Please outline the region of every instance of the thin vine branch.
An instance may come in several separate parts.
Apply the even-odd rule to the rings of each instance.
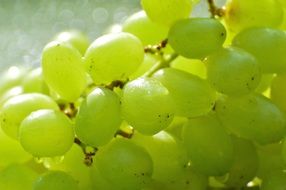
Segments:
[[[82,142],[77,138],[75,138],[74,141],[74,143],[81,147],[82,150],[85,156],[84,160],[84,164],[88,166],[91,166],[93,163],[93,158],[98,150],[96,147],[92,147],[93,150],[90,152],[87,151],[88,146]]]
[[[144,52],[146,53],[157,54],[162,54],[161,50],[165,48],[166,47],[168,43],[168,39],[166,39],[162,41],[158,44],[156,45],[149,45],[144,48]]]
[[[225,10],[224,8],[220,8],[215,5],[214,0],[207,0],[209,7],[209,12],[211,13],[212,17],[213,18],[217,17],[221,17],[225,15]]]

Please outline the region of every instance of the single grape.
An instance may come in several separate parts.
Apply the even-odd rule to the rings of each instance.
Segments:
[[[97,152],[95,164],[103,178],[104,178],[112,184],[119,188],[126,190],[139,190],[148,184],[151,179],[153,169],[153,165],[151,157],[145,149],[135,144],[131,140],[120,138],[116,138],[106,146],[101,149]]]
[[[121,111],[123,119],[125,120],[133,127],[141,133],[149,135],[153,135],[166,128],[171,122],[173,118],[174,114],[174,105],[168,90],[158,81],[154,79],[150,78],[140,78],[127,83],[123,89],[121,101]]]
[[[193,75],[186,72],[171,68],[166,68],[158,71],[152,76],[161,82],[168,90],[175,103],[176,112],[175,113],[176,115],[186,117],[195,117],[207,114],[211,110],[214,105],[216,98],[216,93],[205,80],[201,79],[198,77]]]
[[[207,76],[208,80],[213,87],[218,91],[225,94],[232,96],[239,96],[247,94],[255,90],[259,83],[260,82],[261,74],[259,65],[256,59],[252,55],[245,51],[241,49],[235,48],[228,48],[224,49],[221,49],[213,54],[206,58],[205,62],[207,69]]]
[[[0,107],[2,107],[5,102],[9,99],[15,96],[16,96],[20,95],[24,93],[23,87],[21,86],[17,86],[13,87],[2,93],[0,97]]]
[[[102,176],[98,169],[93,165],[91,169],[91,173],[92,185],[93,189],[100,190],[122,190],[121,188],[117,188],[119,187],[112,184],[104,178]]]
[[[259,2],[252,0],[228,0],[226,6],[225,14],[224,18],[227,25],[232,31],[237,32],[250,27],[264,26],[269,27],[278,27],[282,20],[283,16],[283,12],[282,8],[276,0],[259,0]]]
[[[285,118],[283,114],[276,105],[273,104],[270,100],[260,95],[253,94],[251,95],[239,98],[221,97],[216,103],[215,109],[217,113],[219,118],[226,127],[232,132],[238,136],[249,139],[253,140],[261,144],[267,144],[277,142],[283,138],[286,133]]]
[[[33,188],[33,190],[79,190],[78,185],[76,180],[74,179],[68,174],[62,171],[49,171],[38,177],[35,182]]]
[[[141,4],[146,13],[151,20],[156,23],[170,27],[175,21],[185,18],[188,18],[190,15],[192,7],[192,2],[189,0],[141,0]]]
[[[218,20],[210,18],[192,18],[180,20],[173,25],[170,30],[168,35],[168,39],[171,46],[178,54],[187,58],[202,59],[222,47],[222,45],[226,38],[226,31],[224,27]]]
[[[122,32],[118,33],[109,34],[102,36],[98,38],[90,45],[85,54],[85,66],[88,72],[91,76],[96,84],[107,84],[115,80],[125,80],[139,67],[143,60],[144,56],[143,46],[139,39],[135,36],[131,34]]]
[[[182,135],[183,137],[183,141],[187,149],[193,168],[198,171],[202,173],[207,175],[211,175],[220,176],[227,173],[231,167],[233,163],[234,157],[234,147],[231,138],[227,133],[215,115],[208,115],[201,117],[190,119],[184,126]]]
[[[30,168],[27,167],[27,166],[16,164],[12,164],[0,171],[0,189],[3,190],[30,190],[32,189],[34,180],[36,179],[38,174]]]
[[[261,186],[261,190],[284,190],[286,186],[286,172],[281,170],[273,170],[275,171],[271,171],[268,175],[263,181]]]
[[[11,137],[15,139],[18,139],[18,135],[19,127],[23,119],[27,116],[32,112],[41,109],[48,109],[59,110],[58,106],[55,101],[48,96],[38,93],[26,93],[28,94],[24,94],[16,96],[15,96],[7,100],[3,105],[0,111],[0,124],[4,132]]]
[[[48,157],[61,156],[67,152],[71,147],[73,143],[74,139],[74,135],[73,128],[72,124],[68,117],[59,111],[44,109],[33,112],[25,118],[22,122],[20,126],[19,133],[19,140],[24,149],[28,152],[36,157]]]
[[[43,50],[42,55],[42,67],[44,79],[48,86],[56,92],[62,99],[73,102],[79,98],[83,91],[86,87],[86,75],[82,61],[81,56],[77,49],[68,44],[64,42],[57,41],[53,41],[48,43]]]
[[[255,56],[259,63],[263,73],[286,73],[286,60],[284,56],[284,51],[286,48],[286,34],[284,31],[271,28],[264,28],[258,27],[260,28],[250,28],[243,31],[237,34],[233,40],[232,45],[243,49]]]
[[[79,108],[79,111],[76,117],[75,124],[75,132],[77,136],[80,140],[88,145],[95,147],[101,146],[108,143],[113,137],[119,127],[121,122],[120,109],[120,101],[118,96],[112,91],[108,89],[104,88],[95,88],[86,98],[81,104]]]
[[[55,40],[58,41],[68,43],[78,50],[81,54],[81,55],[85,55],[84,54],[90,43],[90,42],[87,36],[83,33],[79,31],[75,30],[68,30],[70,31],[65,31],[60,33],[56,35]]]

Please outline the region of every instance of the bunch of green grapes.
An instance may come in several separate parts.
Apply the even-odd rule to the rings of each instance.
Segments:
[[[207,0],[210,16],[195,17],[193,13],[201,8],[196,0],[141,0],[142,10],[133,14],[122,23],[122,31],[115,33],[107,33],[90,42],[85,34],[76,30],[70,30],[57,34],[43,49],[40,68],[29,68],[12,67],[0,77],[0,190],[156,190],[160,189],[173,190],[284,190],[286,186],[286,57],[286,3],[282,0],[228,0],[223,7],[218,7],[215,1]]]

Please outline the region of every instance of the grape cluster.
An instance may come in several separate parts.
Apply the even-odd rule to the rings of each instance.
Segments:
[[[76,31],[67,31],[59,34],[43,48],[41,63],[41,67],[30,70],[24,68],[12,67],[2,75],[0,83],[0,189],[7,190],[157,190],[232,190],[282,190],[286,188],[286,91],[286,4],[284,0],[228,0],[223,8],[217,7],[212,0],[207,0],[211,17],[197,18],[189,16],[199,1],[192,0],[141,0],[142,10],[126,19],[120,32],[108,32],[91,43],[83,33]]]

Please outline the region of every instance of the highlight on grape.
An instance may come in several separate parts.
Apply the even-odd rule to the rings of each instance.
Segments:
[[[75,30],[64,31],[51,39],[43,49],[40,66],[36,68],[28,68],[12,67],[1,75],[0,94],[0,190],[209,190],[286,190],[286,16],[286,0],[228,0],[224,6],[218,6],[214,0],[203,0],[208,6],[209,15],[204,17],[195,17],[192,13],[197,7],[200,0],[141,0],[142,9],[127,18],[121,25],[120,31],[110,31],[91,42],[83,32]]]

